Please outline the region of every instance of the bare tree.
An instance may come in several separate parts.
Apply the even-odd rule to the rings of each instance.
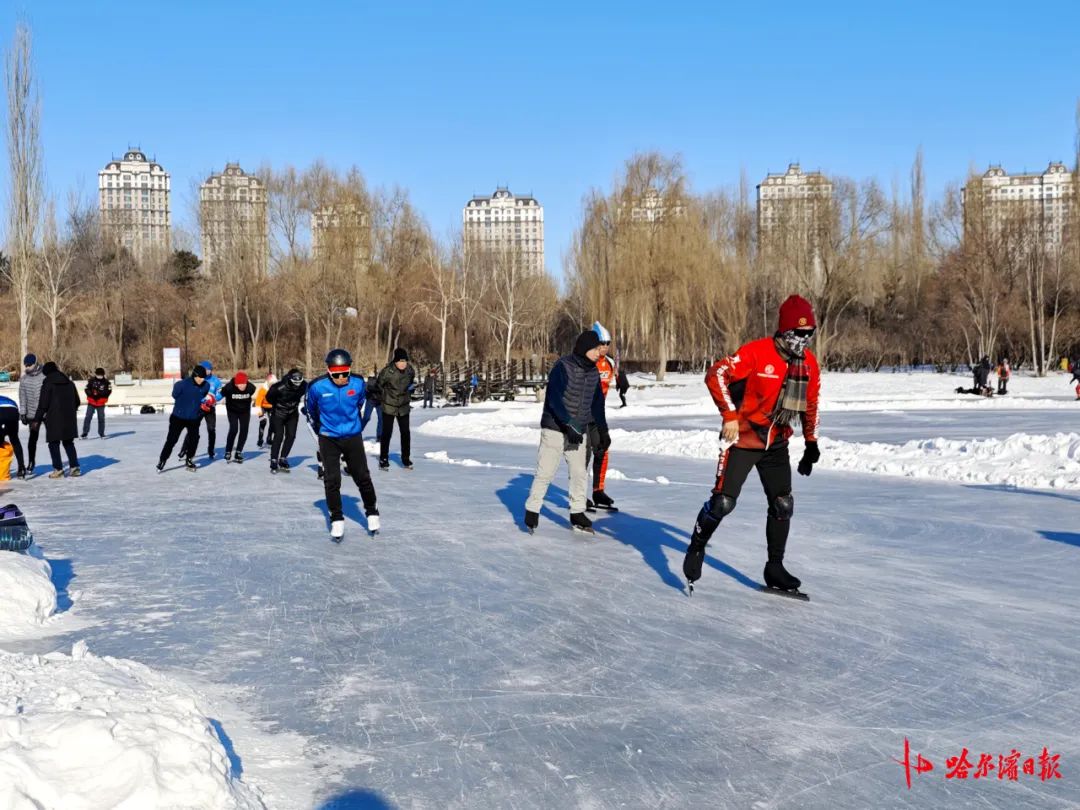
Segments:
[[[50,201],[47,209],[41,254],[35,265],[37,279],[34,298],[38,307],[50,322],[50,353],[55,354],[58,344],[59,323],[61,318],[73,302],[72,296],[76,283],[72,270],[75,253],[75,243],[69,238],[61,237],[57,229],[54,203]]]
[[[25,24],[19,24],[16,29],[12,49],[7,55],[5,66],[8,116],[7,138],[10,183],[9,206],[9,231],[10,257],[6,271],[19,319],[20,355],[27,354],[30,325],[33,317],[36,237],[42,200],[42,151],[40,141],[40,104],[33,72],[30,31]]]

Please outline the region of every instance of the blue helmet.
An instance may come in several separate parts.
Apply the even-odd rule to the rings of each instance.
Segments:
[[[212,372],[213,368],[212,363],[208,360],[200,361],[200,365],[204,367],[208,372]]]
[[[611,343],[611,336],[607,329],[598,321],[595,321],[592,327],[592,331],[595,332],[601,343]]]

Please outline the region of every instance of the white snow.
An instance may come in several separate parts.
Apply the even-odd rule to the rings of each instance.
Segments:
[[[0,806],[14,810],[46,808],[141,810],[145,808],[192,808],[253,810],[264,806],[252,789],[231,777],[228,756],[192,691],[138,663],[94,655],[79,641],[70,654],[16,655],[0,652]]]
[[[51,570],[49,564],[38,556],[28,553],[0,552],[0,592],[4,608],[4,617],[0,624],[0,643],[23,638],[42,635],[57,607],[57,594],[51,579]]]
[[[1076,636],[1080,432],[1068,410],[1079,406],[1066,376],[1013,378],[1007,398],[955,396],[966,374],[826,374],[820,464],[810,478],[794,477],[796,508],[786,562],[812,596],[809,605],[760,595],[766,504],[754,474],[709,546],[703,580],[689,599],[680,572],[688,534],[714,477],[720,422],[699,375],[676,375],[661,385],[634,374],[627,409],[608,399],[613,441],[607,489],[622,511],[597,514],[595,539],[568,532],[565,470],[557,475],[532,537],[518,528],[536,457],[540,406],[527,402],[413,413],[413,472],[400,469],[396,435],[388,472],[374,471],[382,532],[369,539],[354,484],[343,482],[347,528],[342,545],[332,544],[310,436],[299,433],[290,475],[269,476],[266,451],[249,446],[244,466],[200,460],[196,475],[171,462],[163,475],[153,471],[167,417],[109,414],[109,440],[80,442],[82,479],[13,481],[4,497],[25,511],[44,559],[0,552],[0,808],[224,807],[305,810],[372,808],[694,807],[791,809],[950,807],[1080,807],[1080,701]],[[1044,746],[1061,756],[1062,780],[945,780],[946,758],[968,752],[1039,754]],[[936,767],[906,787],[899,763],[905,738]]]

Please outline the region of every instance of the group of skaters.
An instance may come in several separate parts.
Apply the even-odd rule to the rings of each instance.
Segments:
[[[776,333],[749,343],[710,366],[705,382],[723,421],[716,477],[709,498],[698,512],[682,567],[690,588],[701,577],[706,545],[725,516],[733,511],[750,470],[757,469],[767,499],[765,584],[770,589],[799,595],[800,580],[788,572],[783,564],[794,505],[789,440],[800,423],[806,447],[797,466],[799,474],[810,475],[820,456],[817,440],[820,373],[816,358],[808,348],[817,328],[812,306],[800,296],[790,296],[780,307]],[[531,533],[538,527],[541,508],[548,488],[564,458],[568,466],[570,526],[574,531],[594,532],[588,509],[614,509],[614,502],[603,489],[611,438],[605,413],[607,389],[618,373],[608,358],[612,337],[599,322],[577,337],[572,353],[560,358],[550,371],[541,420],[541,438],[535,475],[524,508],[524,527]],[[587,498],[587,464],[592,459],[592,498]]]
[[[98,437],[105,439],[105,407],[113,391],[104,368],[98,368],[85,385],[86,408],[81,434],[78,428],[78,410],[82,403],[74,382],[51,361],[40,364],[35,354],[30,353],[23,358],[23,372],[19,379],[18,402],[9,397],[0,397],[0,475],[7,476],[10,463],[6,456],[9,451],[17,464],[16,478],[25,479],[34,477],[41,427],[45,426],[45,440],[52,464],[49,478],[78,477],[81,473],[75,439],[88,437],[95,415]],[[20,433],[20,426],[28,428],[27,443],[24,449]],[[65,473],[61,447],[69,465]]]

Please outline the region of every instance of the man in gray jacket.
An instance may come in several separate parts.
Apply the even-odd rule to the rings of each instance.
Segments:
[[[600,355],[598,335],[590,329],[577,338],[573,353],[559,359],[549,374],[541,423],[541,440],[536,471],[526,504],[525,525],[530,533],[537,527],[543,499],[563,457],[567,460],[570,477],[570,523],[573,530],[593,533],[592,524],[586,515],[586,469],[587,447],[585,439],[592,424],[607,430],[603,396],[596,362]]]
[[[37,445],[41,423],[34,419],[37,412],[42,388],[45,378],[42,369],[35,355],[31,353],[26,355],[23,362],[24,369],[19,382],[19,393],[20,413],[23,424],[29,426],[29,434],[27,444],[27,476],[32,477],[34,471]]]

